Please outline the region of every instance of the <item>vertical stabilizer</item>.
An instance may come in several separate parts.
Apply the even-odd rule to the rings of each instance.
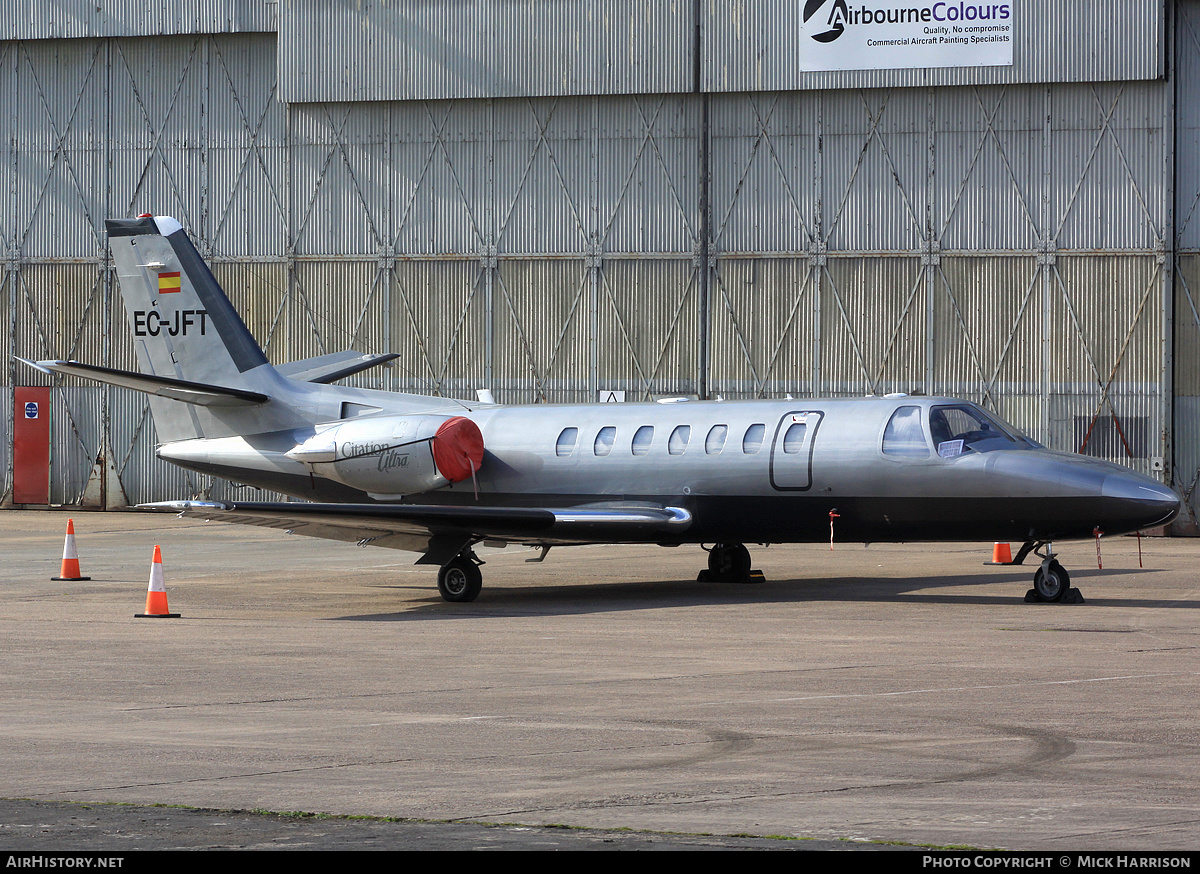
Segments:
[[[174,218],[145,216],[134,219],[108,220],[106,224],[136,355],[144,374],[257,392],[264,395],[277,394],[284,380],[277,375],[179,223]],[[150,398],[159,440],[166,442],[197,437],[214,437],[290,426],[292,418],[278,405],[264,409],[206,409],[158,397]]]

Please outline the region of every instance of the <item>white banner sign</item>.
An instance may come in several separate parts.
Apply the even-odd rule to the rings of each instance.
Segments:
[[[1014,0],[991,2],[984,0],[850,0],[805,0],[801,37],[800,68],[805,71],[868,70],[941,67],[1008,66],[1012,64],[1012,24]]]

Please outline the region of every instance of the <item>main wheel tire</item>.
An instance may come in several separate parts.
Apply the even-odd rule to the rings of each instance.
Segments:
[[[438,589],[443,599],[449,602],[472,602],[478,597],[482,586],[482,574],[477,565],[468,559],[459,556],[441,568],[438,574]]]
[[[1051,561],[1049,565],[1038,569],[1034,578],[1034,589],[1040,599],[1046,602],[1058,602],[1062,601],[1070,587],[1069,573],[1056,561]]]
[[[723,544],[719,543],[715,545],[709,553],[709,570],[715,580],[726,582],[743,582],[748,579],[751,569],[751,557],[747,548],[742,543]]]

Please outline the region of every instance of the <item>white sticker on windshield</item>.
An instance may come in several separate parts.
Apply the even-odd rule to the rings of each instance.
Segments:
[[[963,453],[964,440],[960,439],[945,441],[938,445],[938,456],[945,458],[951,458]]]

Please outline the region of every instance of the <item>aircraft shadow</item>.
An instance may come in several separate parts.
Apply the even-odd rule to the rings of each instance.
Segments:
[[[753,584],[708,583],[691,580],[566,584],[511,588],[500,585],[485,587],[478,601],[461,604],[444,602],[434,589],[425,601],[414,603],[399,612],[340,616],[340,621],[401,621],[456,620],[503,616],[576,615],[696,606],[751,603],[764,605],[827,602],[895,602],[930,605],[1010,605],[1021,602],[1031,585],[1032,569],[1028,575],[1005,574],[1008,579],[953,575],[892,580],[864,577],[782,579]],[[1090,598],[1086,581],[1132,573],[1149,574],[1157,570],[1094,569],[1072,572],[1072,583],[1084,593],[1085,605],[1029,604],[1042,609],[1095,606],[1200,608],[1200,602],[1143,598]],[[973,594],[960,591],[938,591],[982,585],[1005,584],[1004,593]]]

